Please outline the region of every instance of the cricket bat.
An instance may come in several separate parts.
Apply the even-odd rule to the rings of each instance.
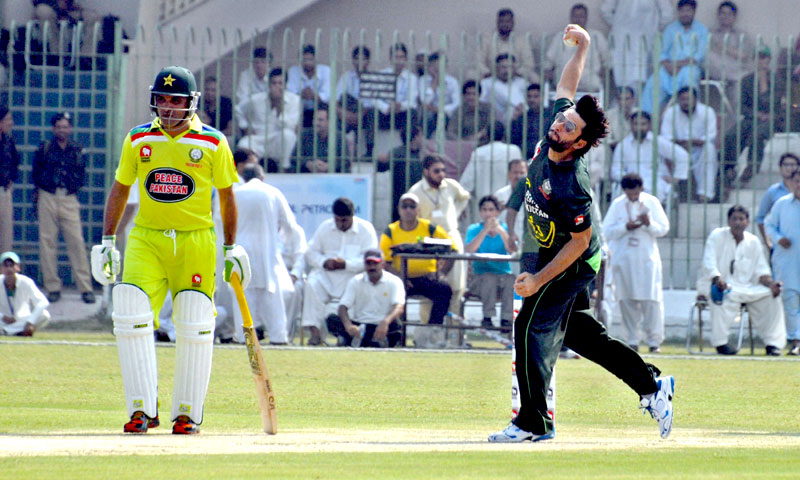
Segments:
[[[254,379],[261,417],[263,431],[268,434],[277,434],[277,414],[275,396],[271,383],[270,377],[265,365],[256,333],[253,327],[252,319],[238,273],[232,273],[230,282],[234,290],[243,319],[243,328],[250,366]]]

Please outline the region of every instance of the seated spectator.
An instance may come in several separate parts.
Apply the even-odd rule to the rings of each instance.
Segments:
[[[248,165],[254,164],[258,164],[258,157],[252,151],[241,149],[239,149],[234,152],[233,157],[239,180],[232,185],[235,187],[244,184],[242,177],[243,172]]]
[[[761,200],[758,212],[755,218],[756,223],[768,250],[772,251],[774,246],[772,239],[767,234],[765,228],[765,220],[777,200],[793,192],[792,177],[794,173],[800,165],[800,157],[793,153],[787,152],[779,158],[779,169],[782,180],[770,186],[764,194]]]
[[[316,50],[313,45],[308,44],[302,48],[302,64],[298,66],[292,66],[288,71],[286,90],[301,96],[303,106],[303,128],[310,128],[313,124],[315,108],[330,101],[330,66],[322,64],[317,64],[315,54]]]
[[[402,337],[401,327],[399,321],[404,311],[405,299],[405,290],[402,280],[391,273],[383,271],[383,256],[379,249],[368,249],[364,255],[364,272],[357,274],[348,281],[338,308],[338,316],[329,316],[327,320],[328,331],[337,336],[339,345],[347,345],[355,347],[394,347],[398,345]]]
[[[426,69],[428,58],[428,52],[425,50],[421,50],[415,54],[415,60],[414,65],[412,71],[417,77],[421,78],[426,73]]]
[[[329,114],[327,105],[320,104],[314,116],[314,124],[312,129],[303,129],[300,141],[292,154],[292,165],[288,171],[306,173],[329,173]],[[336,136],[336,145],[334,155],[336,160],[334,172],[347,174],[350,170],[350,161],[342,154],[343,148],[343,142],[337,129]]]
[[[516,145],[506,143],[505,129],[502,123],[495,121],[492,136],[492,141],[475,149],[460,178],[460,182],[464,189],[471,193],[473,198],[482,198],[495,192],[506,184],[509,161],[523,158],[520,148]]]
[[[352,52],[353,69],[347,71],[338,79],[336,97],[339,104],[339,110],[340,120],[344,122],[347,132],[356,132],[356,146],[358,142],[358,136],[363,130],[365,138],[366,150],[365,157],[372,157],[374,145],[374,114],[375,102],[371,99],[361,99],[360,94],[360,76],[368,71],[370,56],[370,49],[365,46],[356,46]]]
[[[491,112],[491,105],[479,99],[481,95],[481,85],[473,80],[468,80],[463,84],[462,91],[462,100],[461,105],[456,111],[447,126],[447,137],[451,140],[456,140],[460,139],[480,142],[485,141],[488,137],[488,128]]]
[[[397,205],[401,195],[422,178],[422,162],[421,155],[425,150],[425,140],[424,133],[419,125],[412,125],[409,144],[396,147],[388,154],[383,154],[378,157],[377,172],[385,172],[392,168],[392,205]],[[399,219],[398,211],[393,211],[392,221]],[[403,133],[402,138],[405,143],[406,137]]]
[[[761,243],[756,236],[746,231],[749,224],[749,211],[741,205],[735,205],[728,210],[728,227],[715,228],[707,239],[697,282],[698,294],[711,299],[709,306],[711,321],[711,343],[721,355],[734,355],[738,351],[728,344],[728,330],[738,316],[741,304],[747,304],[749,318],[766,346],[766,355],[779,356],[787,337],[783,311],[778,297],[783,289],[780,283],[774,281]]]
[[[662,105],[674,92],[685,87],[697,87],[702,76],[701,70],[705,57],[708,39],[708,31],[707,27],[695,19],[696,5],[696,0],[679,0],[677,4],[678,8],[678,19],[667,26],[662,34],[662,48],[660,54],[660,67],[658,72],[653,74],[648,80],[643,91],[641,109],[651,114],[653,110],[653,98],[654,76],[658,74],[660,88],[658,94],[659,101]]]
[[[0,317],[2,321],[0,325],[0,335],[32,336],[36,330],[40,329],[47,325],[51,318],[50,314],[46,309],[49,305],[47,298],[37,287],[32,279],[20,273],[20,260],[17,254],[9,250],[0,255],[0,282],[4,286],[0,295]]]
[[[382,100],[376,100],[375,104],[379,112],[379,128],[386,130],[393,128],[404,131],[408,123],[412,123],[412,119],[415,118],[419,97],[418,88],[418,78],[407,69],[407,47],[402,43],[397,43],[389,49],[389,59],[392,66],[382,69],[380,73],[392,73],[396,75],[395,94],[395,101],[389,102]]]
[[[438,107],[440,95],[444,97],[444,104],[443,109],[446,116],[445,123],[445,129],[454,114],[458,109],[460,104],[459,85],[455,77],[448,74],[444,74],[444,89],[440,85],[440,61],[444,63],[445,57],[436,52],[428,56],[427,73],[420,80],[419,94],[422,112],[421,117],[426,129],[426,137],[430,137],[436,128],[438,117]]]
[[[775,278],[782,288],[783,305],[786,318],[787,339],[791,342],[789,354],[795,356],[800,355],[800,170],[795,170],[790,179],[791,193],[782,197],[775,202],[765,222],[766,233],[775,243],[772,252],[772,264]]]
[[[251,96],[260,93],[267,93],[269,90],[269,79],[267,75],[269,72],[269,67],[272,63],[272,54],[262,47],[258,47],[253,50],[252,57],[252,65],[246,70],[239,73],[239,78],[235,98],[237,123],[241,129],[242,117],[239,109],[239,105],[245,102],[249,102]]]
[[[612,189],[612,195],[619,195],[619,184],[624,176],[631,173],[637,173],[644,180],[644,191],[655,195],[664,205],[668,205],[674,184],[687,180],[690,157],[689,153],[681,146],[662,135],[655,136],[651,129],[650,115],[645,112],[636,111],[630,117],[630,132],[618,145],[613,154],[609,177],[613,184]],[[655,165],[653,159],[654,148],[657,148],[658,158]],[[656,192],[652,191],[654,172],[656,176]]]
[[[10,251],[13,243],[13,186],[18,177],[21,158],[17,150],[12,134],[14,123],[12,113],[4,106],[0,106],[0,251]]]
[[[631,132],[630,122],[631,116],[637,103],[636,95],[634,89],[630,87],[623,87],[620,92],[617,104],[606,111],[606,115],[610,128],[609,136],[604,140],[604,144],[613,149]]]
[[[227,134],[231,133],[228,128],[233,114],[232,100],[229,97],[218,95],[218,83],[216,77],[212,76],[205,77],[204,88],[201,98],[202,104],[199,113],[202,121]]]
[[[495,303],[499,296],[502,303],[500,319],[500,325],[510,331],[512,325],[513,315],[514,278],[511,267],[510,262],[472,262],[472,275],[469,282],[469,291],[481,298],[483,309],[482,327],[493,327],[492,320],[495,313]],[[465,251],[471,253],[486,253],[506,255],[515,249],[511,246],[508,234],[508,226],[497,219],[500,213],[500,204],[494,196],[483,196],[479,203],[479,211],[482,222],[472,224],[467,228]]]
[[[782,131],[785,127],[785,106],[781,106],[781,95],[785,93],[785,82],[777,78],[774,83],[771,78],[771,51],[766,46],[758,51],[757,72],[748,74],[741,80],[740,91],[740,110],[741,118],[730,127],[725,136],[723,154],[723,160],[726,189],[731,190],[736,179],[738,156],[749,146],[747,165],[739,178],[740,184],[747,184],[754,174],[759,172],[765,144],[772,135],[773,131]],[[771,120],[774,129],[769,128]]]
[[[569,23],[578,25],[587,30],[591,39],[591,45],[577,90],[583,92],[590,92],[594,93],[602,91],[604,86],[605,71],[609,58],[608,44],[605,35],[600,31],[588,28],[588,7],[582,3],[578,3],[571,6]],[[559,31],[552,36],[545,55],[544,66],[545,79],[554,86],[564,67],[574,54],[574,47],[566,46],[562,40],[563,32]]]
[[[515,76],[520,76],[531,82],[537,82],[539,78],[532,49],[524,33],[518,32],[512,34],[514,27],[514,14],[511,9],[503,8],[497,14],[496,30],[497,36],[495,41],[494,33],[486,35],[481,46],[481,69],[479,73],[481,77],[491,76],[492,70],[492,64],[498,55],[507,54],[514,59],[513,67]]]
[[[281,170],[286,170],[290,168],[290,160],[297,138],[297,129],[300,117],[300,100],[296,94],[285,91],[283,72],[282,68],[275,68],[270,72],[269,81],[269,92],[263,92],[250,95],[249,100],[241,103],[236,108],[241,118],[239,126],[246,131],[246,135],[238,141],[237,148],[244,148],[252,151],[261,158],[275,161]]]
[[[643,191],[643,179],[638,173],[628,173],[622,179],[623,194],[613,200],[603,220],[602,229],[609,243],[611,266],[616,298],[620,307],[628,345],[638,352],[641,330],[651,353],[658,353],[665,334],[662,275],[662,263],[657,240],[667,234],[670,226],[667,216],[657,198]]]
[[[83,6],[76,0],[33,0],[34,11],[33,19],[42,23],[49,22],[48,37],[48,52],[67,52],[68,47],[67,43],[70,36],[65,34],[62,38],[66,41],[64,45],[59,45],[60,29],[60,22],[66,22],[66,26],[71,28],[77,26],[78,22],[83,22],[83,28],[80,48],[82,55],[91,55],[95,53],[95,46],[92,42],[95,24],[101,19],[96,12]]]
[[[512,75],[512,64],[514,59],[508,54],[499,54],[496,59],[495,77],[487,77],[481,81],[481,101],[489,103],[494,109],[496,119],[503,122],[510,121],[522,114],[525,106],[527,82],[524,78]]]
[[[715,142],[718,133],[717,128],[717,116],[713,108],[698,101],[696,88],[684,87],[678,91],[678,102],[666,110],[662,118],[661,129],[661,134],[682,147],[691,154],[691,169],[696,185],[695,200],[700,202],[704,200],[713,201],[719,197],[715,195],[715,182],[718,166],[718,160]]]
[[[501,205],[501,212],[498,217],[498,221],[507,223],[507,210],[505,206],[519,181],[527,177],[527,161],[520,159],[515,159],[508,162],[508,170],[507,174],[508,184],[494,192],[494,196]],[[523,239],[523,219],[524,215],[517,215],[513,224],[509,226],[512,240],[512,249],[508,252],[514,252],[518,250],[516,243],[513,238],[519,239]]]
[[[379,244],[385,259],[385,270],[403,279],[400,255],[393,255],[391,247],[396,245],[417,243],[427,237],[451,240],[442,227],[419,217],[419,197],[412,193],[406,193],[401,196],[398,206],[401,219],[390,224],[381,236]],[[407,296],[419,295],[431,300],[433,304],[428,323],[441,325],[451,300],[452,289],[445,279],[453,265],[453,261],[444,261],[412,259],[407,261],[407,275],[405,282]]]
[[[600,9],[601,15],[610,27],[609,35],[610,43],[611,66],[617,87],[632,87],[635,91],[647,80],[654,35],[663,30],[674,18],[673,0],[604,0]]]
[[[310,271],[305,283],[302,318],[302,326],[310,329],[309,345],[321,345],[323,341],[321,330],[326,316],[326,304],[341,299],[348,281],[364,269],[363,257],[365,252],[377,245],[376,233],[371,223],[355,216],[355,207],[350,199],[341,197],[335,200],[332,205],[333,217],[320,224],[309,242],[305,255],[306,264]]]
[[[782,105],[781,110],[785,110],[787,103],[789,106],[790,119],[788,123],[790,126],[789,130],[793,132],[800,132],[800,36],[796,36],[795,44],[783,49],[782,48],[777,64],[776,79],[789,79],[789,86],[782,89]]]
[[[515,118],[511,124],[510,142],[522,149],[524,159],[532,157],[535,151],[535,146],[544,133],[541,131],[542,101],[541,86],[536,83],[531,83],[528,87],[526,95],[526,113]]]
[[[734,26],[737,16],[737,7],[732,1],[726,0],[720,3],[717,10],[717,27],[712,30],[706,62],[702,67],[708,69],[708,77],[715,80],[723,80],[734,84],[753,71],[755,44],[748,33]]]

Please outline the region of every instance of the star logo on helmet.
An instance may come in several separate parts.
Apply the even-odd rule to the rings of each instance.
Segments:
[[[162,80],[164,81],[164,86],[173,86],[173,83],[176,79],[170,74]]]

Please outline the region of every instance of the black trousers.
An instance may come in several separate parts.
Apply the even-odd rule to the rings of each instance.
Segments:
[[[657,388],[653,372],[640,356],[623,342],[609,336],[604,325],[595,319],[589,306],[589,295],[588,286],[596,273],[588,263],[579,259],[564,272],[544,286],[535,294],[525,299],[515,323],[515,346],[517,354],[516,367],[521,405],[518,416],[513,422],[521,429],[537,434],[554,432],[553,420],[547,415],[546,395],[556,360],[563,344],[587,359],[598,364],[622,380],[641,396],[655,392]]]
[[[449,284],[445,282],[433,279],[426,276],[410,278],[408,280],[412,286],[406,290],[407,296],[420,295],[429,299],[433,302],[428,324],[443,324],[443,317],[447,314],[452,294],[452,290]]]
[[[347,333],[339,316],[337,315],[330,315],[326,320],[328,331],[335,336],[340,337],[345,345],[350,345],[352,341],[353,337]],[[402,328],[396,320],[389,324],[386,339],[386,346],[392,348],[398,345],[402,337]],[[360,343],[359,347],[378,348],[384,346],[379,342],[373,340],[374,331],[378,328],[375,324],[365,324],[365,331]],[[360,326],[362,323],[352,321],[353,325]]]

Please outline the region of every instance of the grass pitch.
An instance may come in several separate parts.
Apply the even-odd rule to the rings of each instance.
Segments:
[[[485,440],[488,434],[505,426],[510,415],[510,353],[387,351],[324,349],[263,349],[276,391],[278,410],[278,435],[262,435],[255,394],[243,347],[215,348],[212,377],[200,436],[170,436],[169,414],[175,349],[158,348],[162,427],[142,436],[122,435],[121,428],[126,419],[117,354],[110,334],[45,332],[34,340],[86,342],[46,344],[17,339],[1,343],[0,402],[0,479],[235,478],[517,478],[536,475],[551,478],[797,478],[800,474],[800,420],[797,416],[800,362],[787,358],[651,356],[647,359],[676,377],[675,422],[671,438],[661,441],[655,422],[638,411],[638,397],[617,379],[587,360],[562,360],[557,363],[556,440],[540,444],[492,445]]]

